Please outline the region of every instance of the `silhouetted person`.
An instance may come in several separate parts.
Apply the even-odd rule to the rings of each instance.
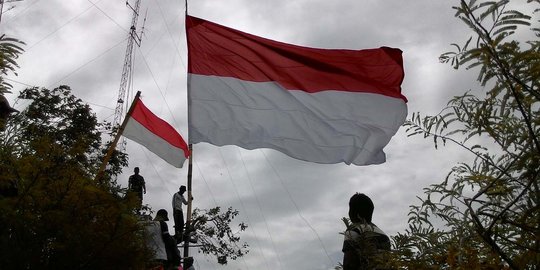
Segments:
[[[134,170],[134,174],[129,177],[128,186],[128,187],[130,191],[135,193],[137,196],[139,200],[138,210],[140,210],[142,203],[143,197],[143,193],[145,194],[146,192],[145,181],[143,177],[139,174],[139,168],[135,166]]]
[[[177,241],[181,242],[183,238],[183,232],[185,223],[183,214],[182,205],[183,204],[187,205],[188,203],[183,194],[184,194],[186,190],[186,186],[182,185],[181,187],[180,185],[179,191],[173,195],[172,202],[174,222],[175,223],[174,228],[175,226],[175,237]]]
[[[180,264],[181,259],[179,250],[178,250],[176,241],[170,235],[168,231],[168,226],[166,222],[169,220],[167,211],[164,209],[159,209],[154,220],[155,221],[159,222],[161,230],[161,234],[165,247],[167,260],[165,261],[164,268],[166,270],[173,269],[177,269]]]
[[[4,96],[0,94],[0,131],[4,131],[6,123],[11,113],[14,113],[19,111],[15,109],[10,106],[8,101],[7,100]]]
[[[390,240],[387,235],[374,224],[372,222],[372,217],[374,206],[370,198],[364,194],[355,193],[350,199],[349,204],[349,217],[352,223],[345,233],[344,243],[342,251],[344,252],[343,265],[343,270],[379,269],[381,256],[385,250],[390,250]]]
[[[184,260],[184,269],[187,270],[195,270],[194,265],[193,267],[194,261],[193,257],[186,257]]]
[[[146,225],[146,231],[147,235],[146,242],[147,247],[153,250],[153,259],[157,265],[161,265],[163,266],[167,265],[167,253],[163,235],[165,231],[168,235],[168,230],[167,225],[165,222],[168,218],[166,214],[160,212],[156,216],[153,221],[148,221]]]

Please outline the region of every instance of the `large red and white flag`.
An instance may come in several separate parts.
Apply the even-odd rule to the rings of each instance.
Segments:
[[[155,154],[170,164],[176,167],[181,168],[186,159],[189,157],[189,149],[183,138],[171,125],[154,114],[144,105],[140,99],[136,99],[134,107],[132,112],[128,119],[122,135],[142,145]]]
[[[363,50],[325,49],[303,47],[279,42],[252,35],[191,16],[186,16],[188,55],[189,143],[207,142],[216,145],[236,145],[247,149],[264,148],[275,149],[297,159],[319,163],[341,163],[363,165],[384,163],[386,159],[383,149],[404,122],[407,114],[406,98],[401,94],[401,85],[404,75],[401,50],[387,47]]]

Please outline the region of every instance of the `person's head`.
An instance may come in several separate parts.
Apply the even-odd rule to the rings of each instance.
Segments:
[[[184,260],[186,268],[187,267],[189,267],[193,265],[194,261],[193,257],[186,257]]]
[[[371,223],[372,219],[373,209],[374,211],[374,205],[371,199],[366,195],[362,193],[356,193],[350,198],[349,205],[349,217],[352,222],[358,222],[363,221]]]
[[[161,209],[157,211],[156,216],[154,219],[154,220],[163,221],[167,221],[169,220],[168,216],[168,212],[164,209]]]
[[[183,194],[186,190],[186,186],[182,185],[181,185],[179,189],[180,194]]]
[[[15,109],[10,106],[8,101],[7,100],[4,96],[0,94],[0,131],[2,131],[5,129],[5,125],[11,113],[17,112],[19,111]]]
[[[139,174],[139,167],[135,167],[134,169],[134,173],[137,174]]]

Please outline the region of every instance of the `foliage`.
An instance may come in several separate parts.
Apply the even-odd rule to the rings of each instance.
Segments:
[[[121,188],[115,180],[127,163],[127,155],[115,150],[100,181],[95,182],[96,174],[111,141],[103,144],[101,140],[103,132],[116,133],[115,127],[106,122],[100,123],[87,105],[71,94],[71,90],[67,85],[52,89],[28,88],[19,93],[19,99],[31,101],[23,112],[9,118],[5,132],[0,133],[0,236],[0,264],[2,269],[29,269],[40,268],[63,269],[141,269],[150,262],[153,251],[147,249],[144,242],[144,225],[134,213],[138,203],[135,196],[123,196],[126,190]],[[238,234],[248,226],[240,222],[238,232],[233,232],[229,225],[239,212],[230,208],[224,213],[217,207],[209,210],[195,210],[193,228],[200,237],[202,253],[216,255],[220,264],[226,264],[228,259],[237,259],[247,253],[247,244],[238,245],[240,239]],[[1,73],[0,92],[9,92],[12,86],[5,82],[2,76],[17,69],[16,57],[23,51],[17,44],[22,42],[0,36]],[[152,211],[145,205],[144,211]]]
[[[422,116],[417,112],[406,123],[409,135],[420,135],[433,139],[436,148],[451,141],[474,156],[472,162],[463,162],[454,166],[443,182],[426,187],[420,205],[411,206],[409,217],[409,227],[405,232],[394,237],[396,267],[412,269],[535,269],[540,263],[540,217],[539,204],[540,142],[540,29],[530,25],[539,22],[533,20],[531,16],[514,8],[519,6],[529,12],[537,13],[540,1],[528,1],[519,5],[513,1],[462,1],[455,7],[456,17],[471,28],[474,34],[462,46],[452,44],[458,51],[441,54],[441,62],[450,64],[456,69],[465,66],[469,71],[478,70],[478,82],[486,92],[482,95],[469,91],[450,100],[447,106],[437,116]]]
[[[9,93],[12,85],[6,82],[3,77],[4,76],[11,72],[16,75],[15,71],[18,66],[16,60],[23,50],[19,45],[23,45],[23,42],[13,38],[7,37],[5,35],[1,35],[0,38],[0,94]]]
[[[61,86],[52,90],[32,88],[21,91],[18,98],[31,102],[26,109],[8,121],[7,128],[0,138],[0,183],[4,186],[17,186],[17,192],[8,196],[0,196],[0,262],[2,269],[126,269],[141,268],[151,255],[145,247],[142,228],[134,214],[135,200],[125,200],[110,190],[113,184],[99,185],[94,182],[93,178],[104,152],[105,146],[101,142],[100,124],[88,106],[72,95],[69,87]],[[111,166],[110,175],[118,174],[126,161],[124,156],[115,155],[117,166]]]
[[[248,246],[246,242],[239,246],[240,238],[239,233],[247,229],[247,225],[243,223],[238,223],[238,232],[234,232],[229,225],[238,214],[238,210],[233,210],[231,206],[224,213],[219,206],[208,210],[194,209],[192,217],[192,231],[194,230],[198,237],[198,241],[201,245],[198,251],[207,254],[211,254],[217,257],[218,263],[227,265],[228,259],[236,260],[238,258],[243,256],[248,253]]]

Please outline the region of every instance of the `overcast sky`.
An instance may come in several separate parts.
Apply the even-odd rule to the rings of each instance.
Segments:
[[[213,257],[206,257],[192,249],[197,269],[331,269],[342,259],[343,224],[340,218],[347,215],[349,197],[356,192],[362,192],[371,197],[375,204],[374,223],[389,235],[406,230],[409,205],[416,203],[423,187],[441,182],[455,163],[472,157],[452,145],[435,150],[431,141],[420,136],[408,138],[403,126],[385,149],[388,162],[374,166],[322,165],[299,161],[270,149],[246,150],[233,146],[217,147],[206,144],[194,144],[194,174],[193,179],[194,207],[232,206],[241,212],[235,223],[244,222],[250,226],[241,238],[251,246],[248,256],[220,267]],[[272,0],[199,0],[189,2],[188,14],[250,33],[279,41],[310,47],[357,49],[374,48],[385,46],[400,48],[403,52],[405,77],[401,90],[408,99],[409,118],[414,111],[432,115],[439,112],[451,97],[471,89],[480,89],[475,82],[475,74],[458,71],[438,61],[438,55],[452,49],[450,43],[463,44],[470,34],[468,29],[455,18],[451,5],[459,1],[427,0],[406,1],[400,0]],[[26,51],[19,60],[20,68],[14,84],[13,94],[7,97],[13,103],[16,93],[28,86],[53,88],[63,84],[71,86],[75,95],[91,105],[100,120],[112,121],[117,99],[132,13],[123,0],[26,0],[5,4],[0,32],[24,41]],[[187,140],[186,47],[184,24],[185,2],[177,0],[141,0],[139,30],[146,15],[146,21],[141,46],[135,47],[133,91],[142,91],[142,99],[147,107],[174,126]],[[171,196],[187,180],[187,165],[182,170],[172,167],[136,143],[128,141],[130,164],[118,180],[121,185],[127,186],[127,179],[137,165],[148,183],[144,203],[156,210],[164,208],[171,212]],[[23,103],[19,101],[14,107],[23,110]]]

